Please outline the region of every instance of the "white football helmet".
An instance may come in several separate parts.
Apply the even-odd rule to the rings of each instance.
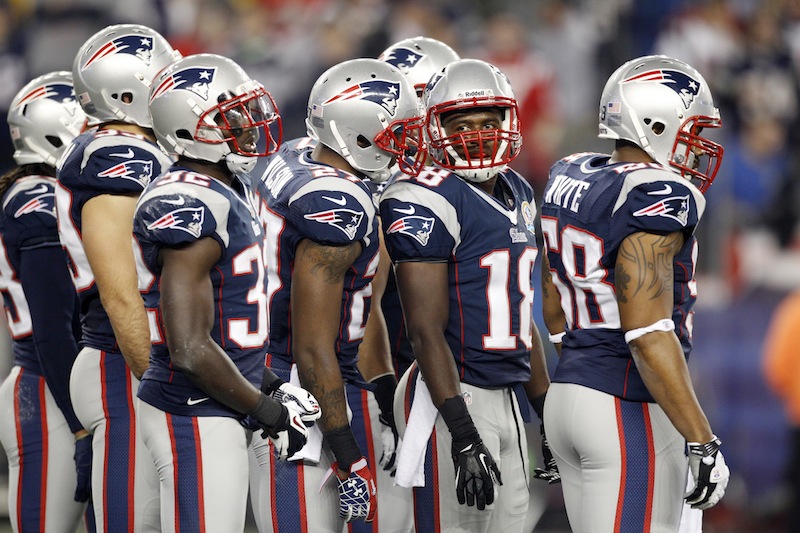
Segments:
[[[57,71],[40,76],[29,82],[16,94],[11,103],[7,119],[11,136],[15,149],[13,156],[18,165],[44,163],[55,167],[58,160],[72,140],[81,133],[86,124],[86,117],[75,96],[71,73],[66,71]]]
[[[640,147],[651,157],[666,168],[696,182],[699,189],[704,192],[711,184],[719,168],[724,153],[721,145],[700,136],[702,128],[721,128],[721,119],[706,82],[698,71],[684,62],[665,56],[645,56],[627,62],[617,69],[607,81],[600,100],[599,138],[629,141]],[[703,156],[707,156],[706,164],[701,171],[700,164]]]
[[[426,140],[430,157],[440,166],[471,182],[482,183],[506,169],[508,164],[520,153],[522,139],[517,102],[508,78],[496,67],[484,61],[475,59],[461,59],[447,65],[431,78],[422,96],[426,112]],[[496,107],[502,112],[501,128],[476,131],[458,131],[448,134],[443,125],[444,119],[449,113]],[[469,145],[479,145],[479,157],[470,157]]]
[[[120,121],[150,128],[151,124],[147,106],[147,97],[152,80],[161,70],[180,57],[163,36],[148,27],[136,24],[121,24],[109,26],[95,34],[82,45],[74,61],[72,69],[76,94],[92,125],[110,121]]]
[[[401,40],[395,43],[382,52],[378,59],[394,65],[407,77],[414,87],[418,97],[421,97],[424,89],[432,75],[448,64],[459,59],[459,55],[446,43],[429,37],[419,36]]]
[[[413,88],[404,75],[395,67],[385,62],[374,59],[361,58],[343,62],[329,69],[318,78],[311,90],[308,103],[306,124],[309,135],[330,148],[346,159],[351,166],[375,181],[385,181],[390,175],[390,167],[396,160],[404,174],[417,175],[424,162],[424,150],[419,144],[422,127],[421,109]]]
[[[228,58],[214,54],[197,54],[182,58],[165,69],[153,80],[149,103],[153,129],[160,145],[168,153],[213,163],[225,160],[229,170],[235,174],[252,170],[259,156],[270,155],[278,149],[282,136],[282,122],[273,98],[258,81],[252,80],[238,64]]]

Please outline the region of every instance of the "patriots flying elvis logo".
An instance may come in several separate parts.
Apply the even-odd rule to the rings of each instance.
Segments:
[[[396,67],[405,74],[418,63],[427,57],[426,55],[404,47],[397,47],[388,51],[386,55],[381,57],[380,60],[384,61]]]
[[[70,101],[75,101],[75,94],[72,86],[64,83],[52,83],[41,86],[34,89],[22,97],[17,104],[15,108],[26,105],[32,102],[42,99],[51,99],[57,102],[62,103]]]
[[[119,37],[105,44],[92,54],[83,66],[81,70],[88,68],[91,64],[100,59],[107,56],[117,54],[125,54],[132,55],[138,58],[148,66],[151,64],[153,45],[153,38],[143,36],[139,34],[131,34]]]
[[[675,196],[663,199],[633,213],[633,216],[639,217],[648,216],[659,216],[673,219],[679,222],[682,226],[686,226],[688,220],[689,204],[689,195],[684,196]]]
[[[386,231],[387,234],[398,233],[412,237],[423,246],[427,245],[429,241],[431,233],[434,227],[435,219],[430,217],[424,217],[423,216],[408,216],[398,219],[389,226]]]
[[[397,108],[397,100],[401,84],[384,80],[371,80],[358,84],[354,85],[335,95],[322,103],[323,106],[337,101],[343,101],[357,99],[370,101],[380,105],[390,113],[391,117],[395,115]]]
[[[668,69],[656,69],[631,76],[620,83],[643,82],[653,82],[662,84],[676,92],[682,99],[686,109],[688,109],[697,95],[700,89],[700,82],[682,72]]]
[[[345,233],[350,240],[354,239],[361,222],[364,216],[364,212],[347,209],[333,209],[304,215],[304,218],[310,220],[333,226]]]
[[[189,233],[195,238],[199,238],[201,234],[204,218],[204,212],[205,208],[203,206],[195,208],[181,208],[169,212],[148,225],[147,230],[175,229]]]
[[[130,160],[115,165],[97,174],[98,177],[121,178],[129,179],[140,183],[144,185],[148,184],[152,178],[153,162],[145,160]]]
[[[153,92],[151,101],[157,97],[169,91],[180,89],[187,90],[196,94],[204,100],[208,100],[209,88],[209,84],[214,80],[216,68],[193,67],[183,69],[173,73],[161,81],[159,85]]]
[[[23,215],[38,212],[49,214],[54,218],[56,217],[55,196],[53,192],[43,194],[39,195],[29,200],[14,213],[14,218],[18,218]]]

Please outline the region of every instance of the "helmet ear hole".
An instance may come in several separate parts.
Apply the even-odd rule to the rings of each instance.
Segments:
[[[657,135],[661,135],[665,130],[666,129],[666,125],[662,122],[656,122],[652,124],[651,128],[653,132]]]
[[[363,148],[367,148],[371,146],[373,144],[363,135],[359,134],[357,137],[357,143],[359,147]]]
[[[178,138],[190,141],[191,141],[195,140],[189,131],[185,129],[180,129],[176,131],[176,135]]]
[[[62,140],[59,137],[51,135],[45,135],[45,139],[55,148],[60,148],[63,144]]]

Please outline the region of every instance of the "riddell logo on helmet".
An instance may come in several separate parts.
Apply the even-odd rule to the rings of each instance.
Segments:
[[[486,96],[493,96],[493,92],[488,89],[484,89],[480,90],[464,91],[462,98],[468,98]]]

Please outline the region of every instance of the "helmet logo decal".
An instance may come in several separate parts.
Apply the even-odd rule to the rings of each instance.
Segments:
[[[75,100],[73,88],[71,85],[60,83],[54,83],[37,87],[20,99],[15,108],[26,105],[34,101],[41,99],[51,99],[57,102],[61,103]]]
[[[138,58],[148,66],[151,64],[153,45],[153,37],[144,37],[138,34],[132,34],[119,37],[107,43],[98,49],[87,61],[83,66],[81,70],[85,70],[94,62],[109,55],[118,54],[125,54],[132,55]]]
[[[304,215],[304,219],[312,220],[333,226],[337,228],[347,235],[348,238],[352,240],[355,236],[362,220],[365,212],[348,209],[333,209],[320,212]]]
[[[379,57],[379,59],[399,68],[403,73],[406,73],[418,63],[427,57],[425,54],[420,54],[413,50],[403,47],[399,47],[389,50],[386,56]]]
[[[431,217],[424,217],[423,216],[408,216],[398,219],[389,226],[386,231],[387,234],[398,233],[412,237],[423,246],[427,245],[435,223],[435,219]]]
[[[399,95],[400,85],[399,83],[382,80],[373,80],[354,85],[337,94],[325,101],[322,105],[326,105],[334,102],[355,99],[367,100],[380,105],[388,111],[391,116],[395,115],[398,105],[397,100]]]
[[[620,82],[622,83],[639,82],[654,82],[662,84],[676,92],[681,98],[686,109],[688,110],[700,90],[700,82],[680,71],[667,69],[657,69],[634,75]]]
[[[633,216],[639,217],[648,216],[658,216],[670,218],[679,222],[682,226],[686,226],[688,220],[689,204],[689,195],[684,196],[675,196],[658,201],[633,213]]]
[[[186,68],[173,73],[161,82],[157,88],[153,91],[151,101],[161,95],[169,91],[180,89],[187,90],[196,94],[204,100],[208,100],[209,88],[209,84],[214,80],[216,68]]]
[[[199,238],[201,234],[204,217],[204,212],[205,208],[201,206],[196,208],[182,208],[174,210],[162,216],[147,226],[147,230],[174,229],[180,230],[191,234],[194,238]]]
[[[97,174],[98,177],[123,178],[135,181],[145,185],[149,183],[152,177],[153,165],[153,161],[143,160],[130,160],[113,166]]]

